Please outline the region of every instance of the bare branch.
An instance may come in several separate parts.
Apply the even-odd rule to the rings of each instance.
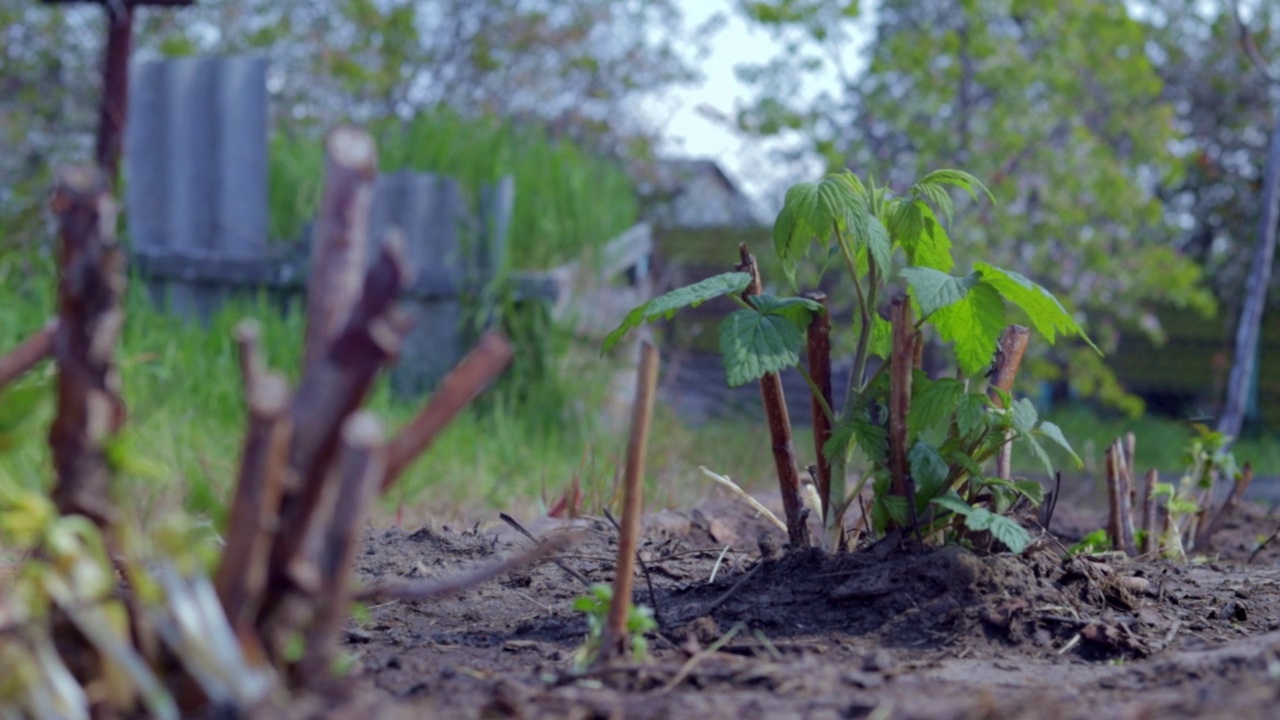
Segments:
[[[38,364],[52,356],[57,323],[56,319],[50,321],[39,331],[30,336],[7,354],[0,358],[0,390],[34,368]]]
[[[499,333],[490,330],[481,337],[478,344],[445,378],[426,406],[409,424],[404,427],[389,445],[385,476],[382,482],[382,493],[389,491],[406,468],[418,457],[429,448],[439,434],[479,393],[499,376],[511,362],[514,352],[510,342]]]

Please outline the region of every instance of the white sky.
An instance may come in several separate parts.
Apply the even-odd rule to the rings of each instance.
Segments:
[[[769,150],[786,142],[744,138],[726,126],[706,117],[697,108],[706,106],[722,117],[733,119],[738,108],[748,104],[752,96],[751,89],[737,79],[734,70],[740,64],[766,61],[782,50],[782,45],[763,29],[747,23],[736,10],[737,0],[680,0],[687,28],[697,28],[717,13],[722,13],[728,21],[711,39],[711,54],[697,66],[705,78],[701,83],[667,92],[646,102],[644,110],[664,133],[664,142],[659,151],[672,156],[713,158],[746,191],[767,207],[773,204],[766,194],[798,168],[776,168],[769,158]],[[812,92],[821,89],[835,90],[837,82],[833,72],[805,90]],[[862,44],[861,39],[847,51],[847,61],[857,56]],[[812,166],[800,171],[809,174],[821,173],[821,165],[814,159]]]

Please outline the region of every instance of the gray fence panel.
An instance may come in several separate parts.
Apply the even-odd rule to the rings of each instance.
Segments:
[[[405,236],[407,259],[416,278],[404,302],[415,317],[415,325],[403,344],[400,362],[391,371],[391,385],[398,394],[417,394],[431,389],[464,354],[462,293],[467,279],[460,235],[469,211],[460,187],[455,180],[426,173],[401,171],[378,175],[370,215],[370,238],[379,245],[390,228],[399,228]],[[370,253],[371,263],[377,253]]]
[[[265,84],[266,60],[258,57],[198,57],[137,64],[132,70],[131,111],[126,131],[126,197],[130,235],[136,259],[164,267],[205,258],[227,261],[261,259],[267,251],[267,96]],[[224,300],[229,288],[178,273],[149,275],[147,285],[154,299],[181,314],[207,318]]]

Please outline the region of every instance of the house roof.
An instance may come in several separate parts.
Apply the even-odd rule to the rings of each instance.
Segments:
[[[645,219],[661,227],[688,229],[720,227],[742,228],[757,227],[763,224],[754,201],[743,192],[714,160],[702,158],[675,158],[634,163],[630,170],[640,195]]]

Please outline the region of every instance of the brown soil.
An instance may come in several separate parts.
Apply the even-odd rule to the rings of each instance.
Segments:
[[[774,548],[782,536],[723,500],[687,513],[665,512],[651,518],[642,552],[649,578],[637,581],[637,601],[655,606],[661,628],[651,636],[652,660],[585,674],[572,673],[572,658],[586,631],[585,619],[570,608],[584,586],[550,562],[430,603],[395,602],[374,606],[348,633],[346,650],[356,658],[359,707],[350,707],[352,717],[621,718],[1099,718],[1280,718],[1280,548],[1271,548],[1246,565],[1255,538],[1275,531],[1277,516],[1250,506],[1217,539],[1218,560],[1188,564],[1131,561],[1117,557],[1066,557],[1054,540],[1023,557],[975,554],[959,548],[919,549],[884,543],[852,554],[780,553]],[[447,528],[371,530],[359,568],[365,581],[396,578],[446,578],[527,548],[529,543],[500,522],[459,531]],[[615,531],[606,521],[592,519],[532,525],[535,535],[569,529],[578,535],[563,561],[593,583],[612,580]],[[1091,526],[1091,518],[1077,514],[1056,523],[1064,536]]]

